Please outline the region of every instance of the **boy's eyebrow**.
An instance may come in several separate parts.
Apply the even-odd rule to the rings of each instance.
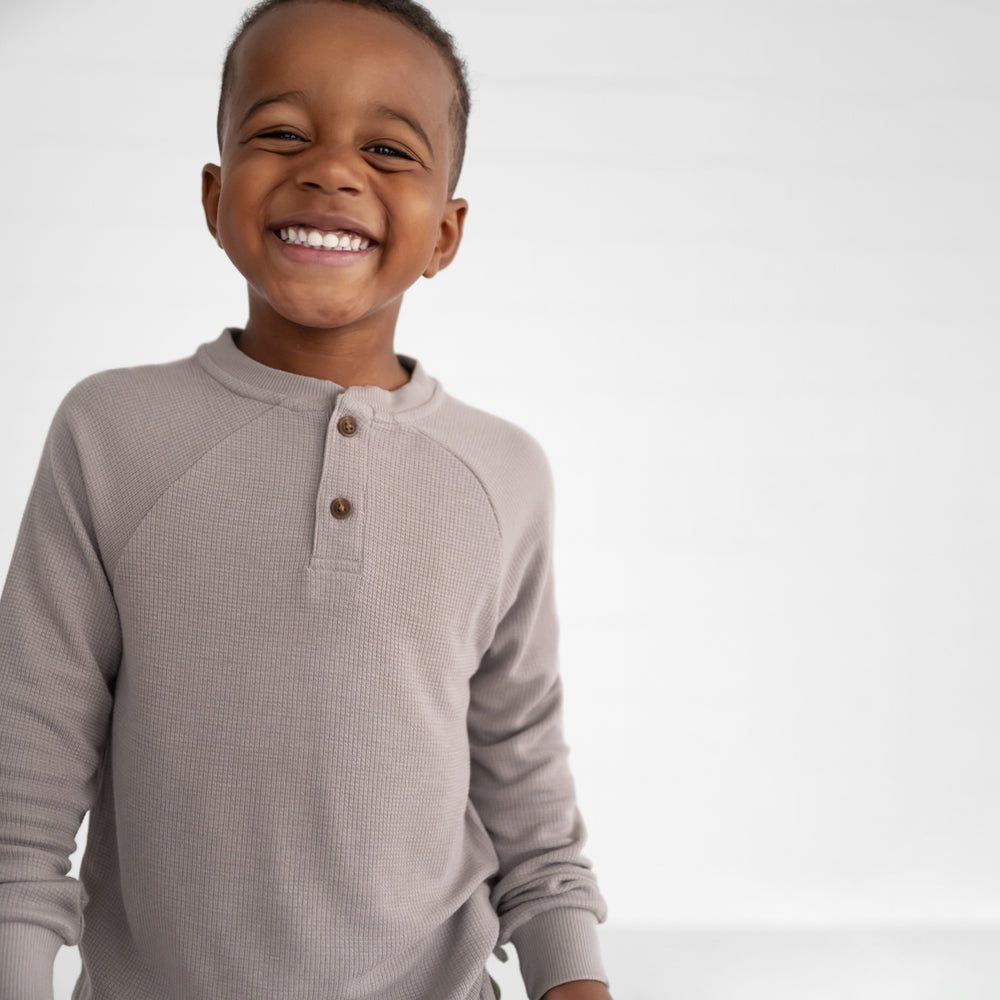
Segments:
[[[370,106],[369,111],[376,116],[398,120],[409,126],[413,131],[419,135],[433,156],[434,148],[427,133],[415,119],[393,108],[383,105],[375,104]]]
[[[294,90],[275,95],[265,97],[255,102],[248,110],[241,120],[239,128],[243,127],[257,111],[266,106],[277,103],[294,102],[305,102],[305,95],[303,91]]]

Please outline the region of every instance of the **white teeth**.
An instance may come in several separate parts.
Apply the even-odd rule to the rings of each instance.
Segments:
[[[370,245],[370,241],[356,234],[341,231],[333,232],[324,232],[317,229],[310,229],[298,227],[287,227],[279,230],[279,237],[288,244],[304,246],[315,249],[342,251],[358,251],[367,249]]]

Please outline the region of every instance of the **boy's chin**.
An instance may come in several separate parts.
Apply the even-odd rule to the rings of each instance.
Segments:
[[[308,297],[304,295],[292,295],[285,297],[258,298],[256,303],[251,295],[250,316],[252,325],[261,330],[288,327],[297,327],[306,330],[324,331],[364,325],[369,321],[379,322],[375,315],[371,313],[371,304],[354,300],[349,297],[337,298]]]
[[[374,330],[388,330],[390,334],[394,328],[397,309],[386,309],[372,313],[359,306],[341,303],[333,304],[315,304],[310,307],[298,303],[278,309],[272,308],[265,311],[251,312],[251,322],[255,328],[262,331],[268,328],[274,330],[293,328],[307,334],[312,331],[317,334],[332,333],[340,331],[369,329]]]

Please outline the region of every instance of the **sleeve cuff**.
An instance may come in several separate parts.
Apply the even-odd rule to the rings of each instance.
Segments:
[[[579,909],[554,909],[542,912],[518,928],[512,935],[511,940],[517,952],[522,976],[530,1000],[538,1000],[546,991],[559,984],[576,980],[597,980],[607,984],[608,980],[602,963],[597,936],[597,919],[591,911]]]
[[[0,1000],[53,1000],[53,970],[56,954],[64,942],[60,934],[41,925],[18,922],[0,922]]]

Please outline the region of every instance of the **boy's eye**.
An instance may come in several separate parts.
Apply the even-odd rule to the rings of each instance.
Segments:
[[[396,157],[409,160],[414,158],[407,153],[397,148],[381,143],[377,143],[366,147],[366,151],[382,156]]]
[[[277,129],[271,131],[259,134],[259,138],[299,141],[303,138],[293,131],[285,129]]]

